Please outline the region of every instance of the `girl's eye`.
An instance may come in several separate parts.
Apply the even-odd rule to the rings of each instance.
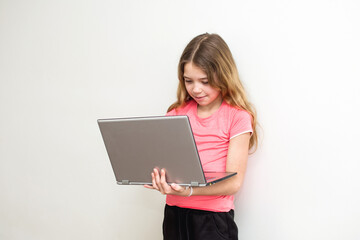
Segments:
[[[186,82],[184,83],[191,83],[192,81],[188,79],[183,80]]]
[[[208,81],[207,81],[201,82],[205,85],[209,83]]]

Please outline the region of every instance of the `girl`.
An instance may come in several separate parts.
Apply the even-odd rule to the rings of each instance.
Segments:
[[[156,190],[167,195],[163,228],[164,239],[204,239],[208,240],[215,239],[237,239],[238,234],[236,225],[234,221],[234,195],[241,187],[244,177],[248,157],[249,149],[256,149],[257,144],[256,119],[255,111],[247,99],[244,89],[239,79],[238,72],[230,50],[225,42],[219,35],[206,33],[195,37],[186,47],[181,56],[178,67],[178,74],[179,82],[177,94],[177,101],[169,107],[167,115],[188,115],[204,171],[213,172],[220,171],[237,172],[237,175],[213,185],[202,187],[183,187],[176,184],[167,185],[165,169],[152,171],[152,186],[146,185],[145,187]]]

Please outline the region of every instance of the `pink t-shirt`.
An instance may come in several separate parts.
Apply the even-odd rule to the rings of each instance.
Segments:
[[[194,100],[190,100],[184,107],[168,112],[167,115],[188,115],[192,129],[202,165],[204,171],[215,172],[225,172],[228,148],[230,139],[244,133],[252,132],[251,115],[246,111],[231,106],[224,101],[223,102],[218,110],[210,116],[206,118],[200,118],[197,114],[197,104]],[[172,195],[167,195],[166,202],[168,205],[173,206],[219,212],[227,212],[234,208],[234,196],[198,196],[184,197]]]

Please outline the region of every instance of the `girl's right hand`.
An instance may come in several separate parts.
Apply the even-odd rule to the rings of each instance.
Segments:
[[[151,174],[152,178],[152,185],[144,185],[145,188],[157,190],[163,194],[164,195],[173,195],[184,196],[188,196],[190,192],[190,190],[181,186],[177,184],[173,183],[170,186],[166,181],[166,171],[163,169],[161,169],[159,174],[159,170],[155,168]]]

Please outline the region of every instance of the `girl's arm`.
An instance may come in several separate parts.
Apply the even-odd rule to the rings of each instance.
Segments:
[[[212,185],[204,187],[193,187],[193,191],[192,195],[233,195],[239,190],[242,185],[246,169],[247,162],[248,156],[248,150],[250,137],[250,133],[246,133],[235,137],[230,140],[227,159],[226,166],[226,172],[238,172],[235,176]],[[152,174],[152,186],[146,185],[145,187],[152,189],[157,189],[163,194],[169,194],[174,195],[187,196],[190,194],[190,190],[176,184],[168,185],[166,181],[165,175],[165,171],[161,169],[160,174],[155,168]]]

